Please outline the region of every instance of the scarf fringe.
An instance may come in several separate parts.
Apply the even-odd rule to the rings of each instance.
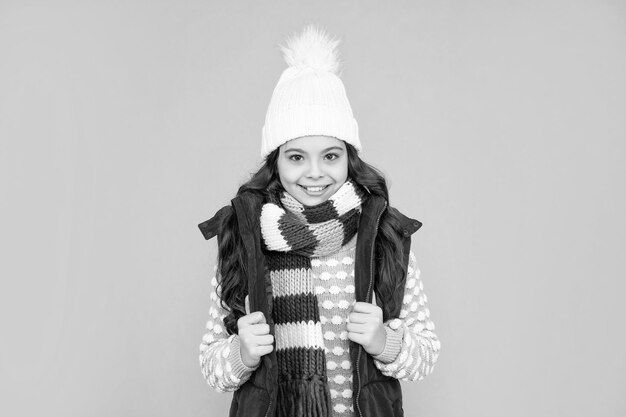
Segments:
[[[332,417],[331,404],[331,399],[328,387],[320,377],[314,377],[310,380],[304,379],[290,380],[278,383],[278,397],[276,415],[278,417]]]

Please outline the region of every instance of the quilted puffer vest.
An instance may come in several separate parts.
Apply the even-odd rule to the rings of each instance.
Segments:
[[[223,207],[210,219],[200,224],[199,228],[207,240],[217,235],[218,240],[223,218],[235,214],[243,242],[247,249],[246,268],[248,275],[249,302],[251,311],[261,311],[269,318],[265,273],[266,267],[261,245],[259,217],[260,209],[263,202],[261,198],[251,193],[245,193],[231,200],[231,205]],[[374,364],[373,358],[358,344],[351,342],[350,349],[353,368],[353,396],[355,415],[359,417],[403,417],[401,386],[397,379],[383,375]],[[387,202],[381,198],[370,196],[363,205],[357,238],[355,258],[355,296],[357,301],[372,302],[372,291],[383,285],[377,281],[374,263],[374,245],[380,218],[387,206]],[[263,357],[259,366],[247,382],[240,387],[234,394],[230,410],[229,417],[273,417],[276,409],[277,381],[276,355],[274,351]],[[421,222],[407,217],[392,207],[389,207],[401,221],[403,232],[404,264],[408,265],[409,252],[412,234],[422,226]],[[377,292],[377,303],[382,308],[385,321],[399,316],[403,297],[403,291],[393,291],[395,302],[389,303],[379,297]],[[270,322],[270,332],[274,335],[274,325]],[[404,280],[401,284],[398,288],[404,288]]]

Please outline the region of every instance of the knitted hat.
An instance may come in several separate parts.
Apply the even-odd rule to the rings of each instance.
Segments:
[[[309,25],[298,35],[287,38],[287,46],[281,46],[284,58],[289,67],[284,70],[273,92],[262,131],[262,144],[261,155],[263,159],[274,150],[289,140],[304,136],[320,135],[338,138],[352,145],[360,152],[361,148],[358,132],[358,125],[355,119],[342,82],[337,74],[339,63],[336,48],[340,41],[332,39],[321,29],[313,25]]]

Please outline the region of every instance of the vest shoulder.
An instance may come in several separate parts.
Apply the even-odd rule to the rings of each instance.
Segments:
[[[251,212],[260,212],[260,208],[264,201],[264,197],[252,192],[244,192],[231,200],[231,204],[223,207],[215,213],[215,215],[209,219],[197,225],[207,241],[220,233],[221,227],[225,219],[232,215],[236,212],[244,216],[253,214]]]
[[[388,207],[388,211],[397,218],[399,222],[404,231],[403,230],[404,235],[408,237],[414,233],[422,227],[423,223],[418,220],[411,218],[400,212],[396,207]]]
[[[231,214],[233,210],[231,205],[227,205],[218,210],[213,217],[197,225],[206,240],[210,239],[217,235],[224,220],[227,217]]]

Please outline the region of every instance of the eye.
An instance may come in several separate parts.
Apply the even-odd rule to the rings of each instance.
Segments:
[[[290,161],[291,160],[297,162],[301,161],[304,158],[301,155],[297,154],[293,154],[288,157]]]
[[[335,153],[330,153],[325,155],[325,159],[330,160],[332,160],[331,161],[339,158],[339,155]]]

